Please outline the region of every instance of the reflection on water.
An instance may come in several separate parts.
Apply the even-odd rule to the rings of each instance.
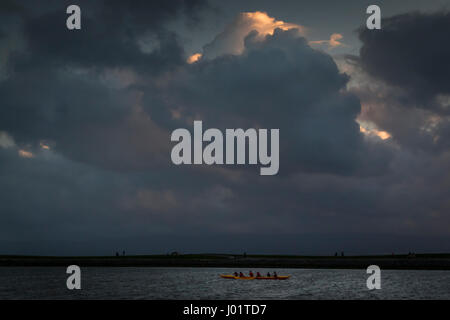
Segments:
[[[82,268],[82,290],[69,291],[66,287],[67,276],[64,268],[33,267],[25,268],[14,268],[0,267],[0,299],[201,299],[450,299],[450,271],[381,270],[381,290],[369,291],[366,287],[366,280],[368,276],[364,270],[298,269],[253,269],[254,272],[259,271],[263,274],[274,271],[281,275],[291,274],[291,279],[284,281],[270,281],[256,280],[248,281],[220,279],[219,274],[227,274],[237,271],[248,273],[249,270],[237,270],[222,268],[102,268],[89,267]]]

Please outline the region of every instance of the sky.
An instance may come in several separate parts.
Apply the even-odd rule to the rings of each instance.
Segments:
[[[382,14],[381,31],[365,28],[367,1],[216,1],[210,0],[132,1],[107,0],[85,1],[4,1],[0,2],[0,254],[73,255],[111,255],[124,250],[129,254],[196,253],[200,252],[298,254],[381,254],[416,252],[450,252],[450,59],[450,17],[448,1],[378,1]],[[276,176],[261,176],[257,165],[174,165],[171,161],[171,132],[177,128],[192,128],[194,119],[203,121],[204,128],[280,128],[280,169]],[[66,29],[66,9],[71,3],[81,6],[81,30]]]

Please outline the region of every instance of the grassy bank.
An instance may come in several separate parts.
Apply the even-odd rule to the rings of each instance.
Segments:
[[[305,256],[283,255],[251,255],[215,254],[195,254],[161,255],[107,256],[89,256],[69,257],[0,255],[0,266],[67,266],[73,264],[81,266],[114,267],[219,267],[242,268],[330,268],[357,269],[366,268],[373,263],[383,269],[412,269],[435,270],[450,270],[450,254],[418,254],[414,256],[404,255],[353,256]]]

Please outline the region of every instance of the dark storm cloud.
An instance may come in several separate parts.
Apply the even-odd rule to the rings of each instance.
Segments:
[[[56,149],[70,158],[117,169],[136,168],[150,166],[161,157],[162,150],[166,156],[168,146],[160,145],[166,137],[162,129],[156,127],[147,116],[139,112],[139,91],[128,88],[142,72],[149,77],[185,63],[185,57],[176,35],[165,27],[167,22],[182,14],[194,19],[197,10],[206,4],[202,1],[173,1],[169,4],[164,1],[135,1],[131,4],[123,1],[81,2],[82,18],[82,30],[69,31],[64,24],[67,17],[65,10],[69,2],[46,1],[38,3],[23,2],[23,7],[14,7],[14,13],[20,13],[20,17],[10,14],[0,24],[0,31],[8,31],[8,42],[3,49],[6,57],[5,66],[0,65],[5,72],[5,80],[0,82],[2,101],[0,128],[12,134],[19,145],[38,145],[41,140],[53,141]],[[143,148],[150,143],[153,148]],[[19,24],[18,28],[10,27]]]
[[[367,85],[360,84],[354,91],[362,99],[364,106],[361,118],[375,122],[378,127],[391,133],[396,141],[405,147],[431,153],[448,151],[449,146],[448,142],[450,129],[449,107],[450,103],[450,83],[447,78],[450,71],[448,58],[450,54],[450,46],[446,40],[450,27],[450,13],[446,11],[431,13],[412,12],[383,19],[381,30],[369,30],[365,28],[359,28],[359,36],[362,42],[360,56],[350,59],[357,64],[358,72],[365,75]]]
[[[132,67],[139,71],[152,72],[159,72],[184,62],[183,49],[179,44],[175,34],[167,30],[165,23],[173,19],[181,12],[193,18],[196,10],[204,5],[205,1],[135,1],[131,3],[123,1],[84,1],[77,3],[81,7],[82,17],[82,29],[74,32],[64,27],[68,16],[65,11],[71,1],[46,2],[29,6],[23,29],[33,58],[29,63],[34,64],[47,64],[53,66],[77,66],[101,68],[106,67]],[[140,41],[145,41],[146,37],[151,37],[152,48],[147,51],[140,46]]]
[[[17,139],[26,141],[29,137],[39,137],[45,139],[55,139],[60,135],[71,128],[81,128],[85,123],[98,124],[104,122],[112,122],[123,117],[127,112],[128,102],[126,89],[122,91],[110,89],[87,77],[76,76],[63,71],[47,70],[38,67],[17,74],[0,84],[0,94],[2,98],[2,102],[0,126],[5,130],[13,133]]]
[[[0,239],[8,253],[65,254],[105,254],[124,249],[137,252],[244,250],[293,253],[298,249],[327,253],[345,249],[333,247],[341,240],[351,247],[351,239],[365,253],[380,250],[375,240],[374,249],[362,242],[363,237],[348,233],[419,235],[446,235],[449,227],[447,194],[449,177],[448,155],[411,154],[388,141],[364,137],[356,120],[362,108],[357,95],[345,89],[351,77],[340,72],[331,56],[313,49],[293,31],[277,31],[261,40],[252,32],[245,40],[243,55],[221,55],[188,66],[178,36],[166,27],[166,22],[184,15],[195,18],[198,6],[191,2],[117,1],[81,2],[84,31],[71,33],[65,30],[65,8],[68,2],[36,2],[24,2],[25,13],[14,19],[14,33],[1,19],[1,29],[7,39],[5,61],[11,71],[0,76]],[[170,163],[170,131],[180,127],[190,128],[194,119],[203,120],[204,128],[280,128],[281,156],[280,175],[263,178],[254,170],[223,166],[175,166]],[[234,237],[233,247],[221,242]],[[326,243],[329,234],[339,234],[331,238],[332,244]],[[41,142],[47,143],[50,149],[42,148]],[[393,250],[388,244],[382,252]]]
[[[256,40],[256,34],[250,34],[245,41],[246,50],[243,55],[219,57],[190,66],[185,65],[182,49],[171,32],[167,31],[162,22],[178,13],[178,7],[137,2],[133,6],[114,1],[89,4],[83,8],[83,27],[81,31],[68,31],[64,26],[66,16],[53,7],[36,9],[34,5],[28,8],[29,14],[23,25],[23,35],[27,49],[11,54],[9,60],[14,70],[14,74],[0,85],[5,107],[1,111],[3,129],[12,134],[19,144],[38,143],[41,139],[56,141],[56,148],[70,158],[104,165],[111,168],[144,167],[157,158],[159,163],[168,161],[166,147],[161,145],[171,130],[186,123],[185,119],[200,115],[208,127],[255,127],[280,128],[282,132],[282,166],[285,173],[300,170],[350,174],[367,166],[367,153],[370,149],[364,140],[355,119],[361,109],[358,99],[354,95],[343,93],[349,77],[340,73],[331,57],[309,47],[306,40],[297,35],[295,30],[286,31],[278,30],[263,41]],[[101,77],[116,70],[130,70],[142,78],[120,88],[113,88],[106,86]],[[141,106],[151,117],[142,132],[129,134],[131,128],[136,128]],[[138,42],[150,33],[155,35],[156,47],[147,54]],[[156,75],[162,70],[167,71],[177,64],[180,68],[168,76],[168,85],[161,84]],[[149,137],[153,146],[149,152],[135,152],[146,148],[135,143],[142,134]],[[167,47],[160,38],[161,34],[172,34]],[[385,159],[375,165],[382,171],[388,160],[387,153]],[[182,119],[174,121],[172,111],[182,112]],[[190,15],[198,5],[191,5],[184,8]],[[370,165],[372,174],[378,170]]]
[[[24,7],[17,3],[17,1],[9,0],[5,0],[0,3],[0,14],[15,13],[23,12],[24,11]]]
[[[349,174],[364,165],[364,157],[370,152],[355,120],[360,111],[360,104],[356,96],[343,92],[348,80],[348,76],[339,72],[335,63],[330,56],[311,48],[295,29],[284,31],[277,29],[273,35],[267,35],[263,41],[258,40],[254,32],[245,39],[245,49],[242,55],[225,55],[212,60],[206,59],[187,67],[179,76],[174,78],[163,92],[161,107],[148,101],[149,112],[157,120],[165,126],[170,119],[170,110],[181,113],[181,119],[202,119],[205,127],[232,128],[280,128],[281,136],[281,169],[284,173],[299,170],[329,172]],[[381,167],[388,161],[387,157],[377,165]],[[178,121],[172,121],[172,126],[183,125]]]
[[[447,40],[450,27],[450,14],[447,10],[439,13],[428,14],[417,12],[398,15],[382,20],[382,29],[374,31],[363,27],[359,31],[359,37],[363,44],[360,53],[360,64],[369,74],[384,81],[390,85],[402,88],[407,91],[406,103],[410,103],[413,107],[418,105],[424,108],[433,109],[448,114],[448,110],[443,109],[433,100],[437,94],[450,94],[450,82],[448,78],[450,71],[449,57],[450,53],[450,45]]]

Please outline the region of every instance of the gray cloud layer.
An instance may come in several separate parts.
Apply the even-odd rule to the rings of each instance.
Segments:
[[[180,1],[169,5],[162,1],[111,2],[86,3],[83,32],[69,32],[64,28],[65,4],[37,6],[23,2],[21,7],[4,2],[1,14],[8,17],[0,22],[0,54],[6,57],[0,64],[0,195],[0,237],[8,253],[111,253],[121,243],[145,253],[142,239],[170,240],[170,245],[148,245],[154,251],[175,249],[179,246],[196,251],[221,249],[223,238],[245,239],[254,251],[280,250],[290,242],[290,249],[324,253],[327,247],[317,235],[329,235],[335,244],[328,247],[333,253],[338,243],[354,250],[370,252],[404,250],[405,245],[373,244],[377,234],[422,239],[431,236],[448,237],[449,153],[443,144],[438,153],[422,148],[416,154],[411,140],[400,138],[404,120],[386,100],[375,99],[376,93],[362,86],[357,90],[346,90],[351,76],[340,72],[333,58],[326,53],[315,50],[294,30],[278,30],[260,40],[252,32],[245,38],[244,51],[241,55],[221,55],[189,65],[177,35],[166,24],[182,15],[195,22],[197,10],[205,4]],[[248,127],[281,128],[280,175],[273,177],[260,177],[252,167],[178,167],[170,164],[170,133],[174,128],[191,126],[194,119],[203,120],[205,127],[229,128]],[[444,117],[439,109],[428,110],[423,101],[448,93],[444,83],[437,84],[441,70],[434,78],[425,66],[416,70],[418,82],[404,79],[410,64],[420,62],[426,54],[412,49],[403,65],[390,66],[397,53],[401,56],[415,25],[424,24],[420,15],[392,17],[386,25],[386,36],[361,33],[363,48],[359,62],[360,73],[375,78],[386,87],[401,87],[404,99],[420,105],[419,109]],[[361,101],[367,118],[394,135],[386,141],[363,135],[356,120],[361,116]],[[429,41],[428,46],[435,63],[446,64],[435,42]],[[293,239],[312,234],[311,247],[298,246]],[[367,245],[351,246],[346,239],[362,240],[361,233],[369,234]],[[419,121],[408,126],[417,131],[425,118],[412,112]],[[364,104],[369,101],[382,107],[368,113]],[[432,250],[448,250],[443,241],[430,241],[437,246]],[[436,18],[448,32],[445,22],[448,16],[439,14]],[[407,39],[398,47],[389,38]],[[233,244],[234,250],[246,250],[246,244]],[[274,240],[271,245],[257,243],[268,237]],[[398,98],[395,108],[406,108]],[[391,55],[385,58],[383,50],[390,50]]]

